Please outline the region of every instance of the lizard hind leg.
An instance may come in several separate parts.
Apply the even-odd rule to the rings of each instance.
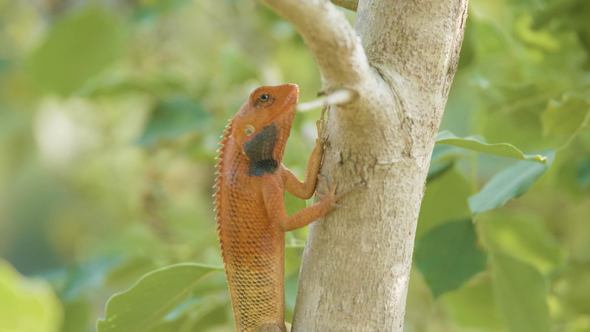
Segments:
[[[256,332],[288,332],[284,323],[265,323],[256,330]]]

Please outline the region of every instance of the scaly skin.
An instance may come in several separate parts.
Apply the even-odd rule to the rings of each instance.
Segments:
[[[291,128],[298,96],[298,87],[292,83],[283,85],[260,87],[254,91],[228,125],[222,138],[217,168],[215,202],[218,231],[237,331],[247,332],[262,331],[286,331],[284,319],[284,232],[302,227],[323,216],[333,209],[337,200],[334,189],[330,189],[318,202],[289,217],[286,213],[283,198],[285,190],[302,199],[310,198],[315,190],[322,154],[322,146],[318,140],[309,160],[305,181],[301,182],[281,163],[285,147]]]

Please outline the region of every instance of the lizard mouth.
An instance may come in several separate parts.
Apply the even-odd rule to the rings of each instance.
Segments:
[[[298,85],[290,83],[285,84],[285,86],[287,86],[291,88],[289,92],[289,95],[286,103],[288,104],[292,102],[293,104],[297,104],[299,96],[299,89]]]
[[[291,89],[286,96],[282,105],[281,109],[285,110],[283,112],[279,112],[276,118],[280,117],[280,116],[285,114],[294,113],[297,104],[299,100],[299,87],[295,84],[287,84],[285,85],[291,87]]]
[[[296,111],[296,106],[298,102],[299,96],[298,89],[296,92],[289,95],[285,101],[282,108],[280,108],[284,111],[279,112],[271,119],[272,123],[279,124],[279,127],[282,128],[288,127],[286,131],[290,131],[292,120],[295,115]]]
[[[298,90],[295,90],[295,92],[288,95],[282,104],[280,108],[282,111],[276,113],[276,115],[270,120],[273,122],[282,122],[276,120],[280,119],[286,116],[293,115],[295,114],[295,110],[298,102],[299,96]]]

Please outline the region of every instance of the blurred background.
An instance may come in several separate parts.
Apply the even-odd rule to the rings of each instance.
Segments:
[[[177,262],[195,262],[221,266],[211,200],[215,151],[221,130],[252,89],[262,84],[299,83],[303,101],[314,99],[320,87],[318,72],[307,49],[292,27],[255,1],[151,0],[101,1],[79,0],[0,0],[0,332],[93,332],[109,296],[126,289],[148,271]],[[555,161],[526,194],[503,207],[476,216],[477,247],[485,253],[500,252],[519,262],[514,271],[522,271],[508,294],[497,285],[490,259],[473,277],[451,290],[434,293],[419,269],[413,269],[407,312],[406,331],[518,331],[511,310],[544,323],[550,331],[590,331],[590,133],[588,129],[590,102],[590,3],[586,0],[472,0],[460,65],[441,127],[461,136],[478,135],[490,142],[508,142],[527,152],[556,151]],[[471,218],[466,199],[497,173],[514,164],[513,160],[463,151],[447,157],[428,182],[416,239],[450,221]],[[233,326],[222,272],[211,275],[211,288],[163,319],[153,331],[231,331]],[[301,177],[314,141],[319,110],[297,115],[284,162]],[[292,317],[300,255],[306,229],[287,234],[287,317]],[[306,203],[286,196],[289,212],[303,208]],[[353,23],[355,14],[345,11]]]

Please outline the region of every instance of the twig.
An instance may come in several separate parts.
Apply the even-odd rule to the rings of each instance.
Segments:
[[[358,6],[358,0],[331,0],[332,3],[340,7],[351,10],[352,11],[356,11]]]
[[[321,108],[333,105],[335,106],[345,104],[350,102],[355,99],[356,95],[355,91],[348,89],[339,89],[334,91],[327,95],[322,96],[314,100],[298,104],[296,110],[299,112],[307,112],[317,108]]]
[[[327,86],[353,86],[364,78],[373,76],[366,55],[359,37],[343,13],[327,0],[260,0],[279,14],[292,23],[304,40],[315,58]]]

